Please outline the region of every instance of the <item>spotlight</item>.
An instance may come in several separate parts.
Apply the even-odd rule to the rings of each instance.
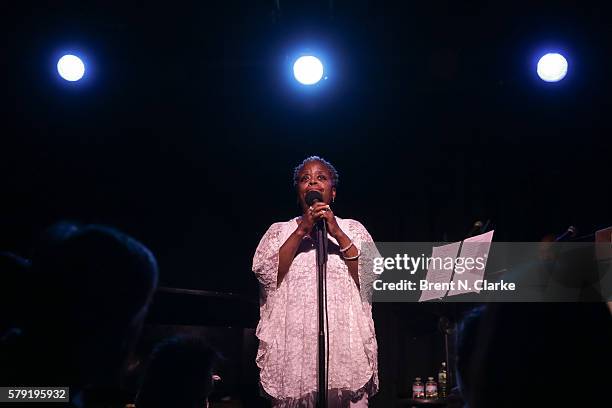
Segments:
[[[67,81],[72,82],[80,80],[83,76],[85,72],[85,66],[81,59],[74,55],[64,55],[58,60],[57,67],[58,72],[61,77]]]
[[[302,56],[296,60],[293,66],[293,70],[295,79],[302,84],[307,85],[313,85],[319,82],[323,76],[323,65],[319,59],[313,56]]]
[[[537,74],[544,82],[557,82],[563,79],[567,75],[568,64],[566,59],[560,53],[549,53],[541,57],[537,65]]]

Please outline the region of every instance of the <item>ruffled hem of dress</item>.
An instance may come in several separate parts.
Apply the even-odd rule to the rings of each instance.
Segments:
[[[373,396],[378,392],[378,385],[375,379],[376,372],[369,381],[362,387],[356,391],[338,389],[328,390],[328,405],[343,407],[348,407],[350,402],[356,402],[362,399],[364,395]],[[314,391],[297,398],[291,398],[279,399],[271,397],[260,385],[262,394],[268,398],[274,401],[273,408],[317,408],[318,391]]]

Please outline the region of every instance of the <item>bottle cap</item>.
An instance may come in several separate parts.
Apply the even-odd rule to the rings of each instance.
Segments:
[[[446,362],[442,362],[442,366],[446,366]]]
[[[428,377],[428,380],[433,380],[433,377]]]
[[[420,381],[421,379],[421,377],[416,377],[415,380]]]

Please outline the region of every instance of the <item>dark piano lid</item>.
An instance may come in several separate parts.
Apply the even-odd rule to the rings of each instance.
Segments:
[[[239,294],[190,289],[159,287],[156,292],[147,317],[146,324],[180,325],[217,326],[230,327],[256,328],[259,317],[259,308],[258,301]]]

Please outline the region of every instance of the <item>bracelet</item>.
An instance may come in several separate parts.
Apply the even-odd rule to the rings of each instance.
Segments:
[[[344,248],[339,249],[340,252],[343,253],[350,249],[353,245],[353,244],[352,240],[349,245]]]
[[[348,257],[344,257],[343,255],[343,259],[346,260],[355,260],[359,258],[361,254],[359,250],[358,251],[358,252],[356,256]]]

